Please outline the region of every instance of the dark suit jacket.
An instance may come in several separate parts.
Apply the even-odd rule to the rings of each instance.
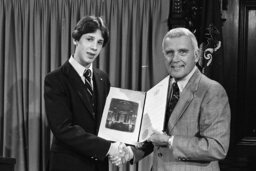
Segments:
[[[227,95],[223,87],[218,83],[206,77],[197,69],[196,71],[190,79],[181,94],[178,102],[169,119],[167,133],[170,135],[174,135],[174,141],[171,149],[167,147],[153,147],[151,143],[147,143],[140,149],[134,149],[135,158],[135,162],[143,157],[154,150],[153,170],[162,171],[167,171],[172,170],[183,171],[187,170],[196,171],[202,170],[206,171],[219,170],[218,160],[224,159],[228,151],[230,134],[230,109]]]
[[[108,162],[106,155],[110,146],[110,142],[96,136],[98,132],[99,127],[106,98],[109,92],[110,84],[108,77],[104,72],[95,68],[93,69],[94,87],[94,91],[96,95],[96,100],[95,107],[92,106],[92,102],[89,100],[89,96],[84,84],[78,74],[68,61],[65,64],[56,70],[48,74],[45,78],[45,92],[44,92],[46,112],[49,125],[54,136],[51,148],[50,165],[50,170],[73,171],[87,170],[94,171],[108,170]]]

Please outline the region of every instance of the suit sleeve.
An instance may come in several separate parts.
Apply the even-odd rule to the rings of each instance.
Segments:
[[[70,100],[68,94],[69,93],[63,82],[60,81],[56,75],[48,75],[45,79],[45,93],[44,91],[46,113],[49,125],[56,139],[62,143],[70,149],[84,156],[96,158],[103,160],[106,156],[107,153],[110,146],[110,142],[95,135],[85,131],[82,127],[77,124],[73,123],[72,118],[72,112],[70,108]]]
[[[230,109],[227,95],[223,87],[219,84],[215,84],[210,86],[204,95],[203,99],[201,103],[200,111],[198,121],[199,131],[197,135],[191,136],[174,135],[174,139],[172,148],[174,157],[179,159],[191,161],[208,161],[219,160],[225,158],[228,150],[229,145],[230,131]]]
[[[131,164],[137,163],[137,162],[153,152],[154,147],[152,143],[153,142],[149,142],[146,141],[142,143],[144,144],[139,148],[135,147],[132,146],[132,150],[134,155],[133,161],[132,159]]]

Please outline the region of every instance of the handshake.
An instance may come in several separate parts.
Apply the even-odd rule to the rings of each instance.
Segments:
[[[116,143],[112,143],[110,147],[108,155],[109,155],[109,158],[112,164],[113,164],[117,166],[121,166],[119,165],[124,164],[128,162],[132,159],[133,159],[133,152],[130,146],[127,146],[123,143],[119,142],[114,142]]]

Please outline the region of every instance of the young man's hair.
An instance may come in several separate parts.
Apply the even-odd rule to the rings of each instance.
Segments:
[[[72,33],[72,38],[78,42],[83,34],[92,33],[97,32],[95,31],[100,30],[102,34],[103,40],[104,38],[103,47],[104,47],[108,41],[109,39],[109,32],[103,21],[101,17],[90,16],[86,16],[82,18],[81,18],[75,27]]]

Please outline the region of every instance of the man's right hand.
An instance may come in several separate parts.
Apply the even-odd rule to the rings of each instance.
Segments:
[[[119,153],[112,153],[112,156],[110,152],[109,154],[109,158],[112,164],[113,164],[117,166],[122,165],[120,164],[124,164],[131,160],[133,157],[133,153],[130,146],[127,147],[124,143],[112,143],[111,146],[113,146],[113,149],[116,149],[117,146],[118,152]]]

